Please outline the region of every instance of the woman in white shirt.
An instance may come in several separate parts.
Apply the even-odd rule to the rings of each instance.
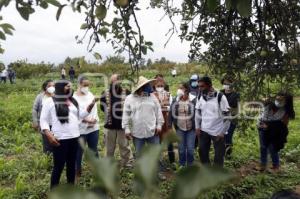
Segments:
[[[33,120],[32,126],[34,129],[40,132],[40,122],[39,122],[43,104],[44,104],[47,99],[52,97],[53,96],[55,91],[54,82],[53,80],[46,80],[42,85],[42,92],[38,94],[34,102],[32,110],[32,122]],[[48,154],[52,153],[52,147],[49,143],[47,138],[43,133],[42,135],[42,140],[43,148],[43,152]],[[51,127],[51,122],[50,125]]]
[[[99,119],[97,110],[97,106],[94,106],[90,114],[85,117],[81,122],[79,126],[80,134],[80,138],[85,142],[83,143],[87,143],[88,147],[95,152],[95,153],[98,158],[98,152],[97,148],[99,136]],[[79,85],[78,86],[78,90],[74,93],[74,97],[77,101],[81,109],[85,109],[90,105],[88,104],[92,103],[95,97],[94,96],[89,90],[89,86],[90,84],[89,80],[85,77],[84,76],[80,76],[78,80]],[[82,161],[83,151],[81,147],[79,147],[77,155],[76,166],[76,176],[79,177],[81,176],[81,167]]]
[[[76,100],[72,96],[71,82],[65,80],[61,80],[55,83],[55,96],[46,100],[43,106],[40,119],[40,125],[43,132],[47,137],[50,143],[53,147],[53,162],[54,166],[52,171],[51,180],[51,189],[59,184],[61,174],[64,168],[65,163],[66,167],[67,182],[70,184],[74,184],[75,180],[75,165],[78,147],[78,138],[80,135],[79,128],[80,118],[86,117],[91,111],[96,101],[94,101],[84,110],[80,109]],[[52,127],[50,131],[50,121],[52,125]]]

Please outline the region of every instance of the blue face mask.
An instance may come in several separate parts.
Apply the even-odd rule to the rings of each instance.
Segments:
[[[191,83],[191,87],[194,88],[198,87],[198,82],[196,81],[192,81]]]
[[[153,91],[152,86],[151,88],[150,84],[148,84],[144,87],[143,91],[144,93],[151,94]]]

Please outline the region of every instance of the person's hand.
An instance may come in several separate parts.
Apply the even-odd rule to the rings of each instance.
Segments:
[[[49,142],[52,146],[57,146],[55,147],[60,146],[60,143],[59,142],[50,131],[47,131],[45,134]]]
[[[35,123],[34,123],[31,125],[33,126],[31,127],[37,131],[39,130],[39,125]]]
[[[159,135],[162,131],[162,130],[157,128],[155,131],[155,135]]]
[[[132,138],[132,134],[131,133],[127,133],[126,135],[125,133],[125,136],[127,140],[131,140]]]
[[[196,130],[196,136],[200,136],[201,132],[201,130],[202,129],[198,128]]]
[[[263,129],[267,129],[268,127],[268,125],[266,123],[262,122],[259,124],[259,128]]]
[[[216,139],[218,141],[224,139],[225,135],[226,134],[222,133],[218,135],[217,134]]]

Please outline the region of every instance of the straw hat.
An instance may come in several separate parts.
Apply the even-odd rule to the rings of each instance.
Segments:
[[[134,93],[138,90],[145,85],[149,83],[151,83],[157,80],[155,79],[150,79],[150,80],[144,77],[145,76],[140,76],[137,84],[134,90],[133,89],[133,93]]]

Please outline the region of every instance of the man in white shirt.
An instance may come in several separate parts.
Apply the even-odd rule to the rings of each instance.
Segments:
[[[7,79],[8,73],[6,69],[4,69],[1,74],[1,82],[4,82],[5,85]]]
[[[202,77],[199,81],[199,86],[201,90],[202,94],[198,99],[196,105],[196,114],[195,121],[196,133],[199,139],[199,150],[200,159],[203,164],[210,164],[209,154],[211,143],[213,141],[215,155],[214,158],[214,165],[217,166],[223,167],[224,161],[225,150],[225,146],[224,135],[226,134],[230,124],[230,121],[226,119],[228,119],[230,108],[227,100],[225,96],[221,93],[217,91],[213,88],[211,79],[208,77]]]
[[[125,134],[128,140],[132,138],[136,149],[137,157],[141,151],[145,144],[159,144],[159,139],[158,135],[161,131],[164,120],[162,113],[160,104],[156,97],[152,93],[152,88],[151,83],[156,80],[149,80],[141,76],[139,79],[137,87],[133,92],[133,94],[129,95],[125,100],[123,111],[122,124],[123,129],[125,129]]]

